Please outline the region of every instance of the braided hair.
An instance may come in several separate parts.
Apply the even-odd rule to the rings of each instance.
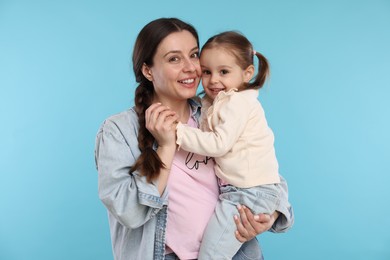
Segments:
[[[160,18],[148,23],[139,33],[135,43],[132,59],[135,78],[138,85],[135,92],[135,110],[137,114],[139,123],[138,144],[141,154],[130,170],[130,174],[137,170],[144,176],[146,176],[147,181],[151,182],[159,176],[161,168],[166,167],[161,160],[153,148],[155,140],[152,134],[146,129],[145,122],[145,110],[152,104],[154,97],[154,88],[153,83],[146,78],[141,71],[144,64],[149,67],[153,67],[153,58],[160,43],[170,34],[176,32],[180,32],[184,30],[189,31],[194,37],[199,47],[199,38],[197,32],[193,26],[176,18]]]

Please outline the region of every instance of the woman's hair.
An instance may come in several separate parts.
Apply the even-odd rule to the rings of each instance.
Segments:
[[[138,144],[141,154],[129,171],[131,173],[138,169],[142,175],[146,176],[148,183],[158,177],[161,168],[165,166],[153,148],[155,140],[151,133],[145,128],[145,110],[152,104],[154,96],[154,88],[153,83],[146,78],[142,72],[143,63],[149,67],[153,67],[153,59],[159,45],[168,35],[185,30],[191,33],[197,41],[199,47],[199,38],[196,29],[191,25],[176,18],[161,18],[152,21],[143,27],[138,35],[134,46],[132,59],[135,78],[138,85],[135,92],[135,110],[138,116],[139,127],[138,138]]]
[[[202,52],[207,49],[216,48],[222,48],[233,55],[236,59],[237,64],[244,70],[249,66],[254,64],[253,56],[256,55],[258,59],[258,69],[256,77],[250,82],[244,85],[244,89],[260,89],[264,84],[269,74],[269,65],[267,60],[261,53],[254,51],[253,47],[247,38],[238,32],[234,31],[227,31],[216,35],[208,39],[202,48]]]

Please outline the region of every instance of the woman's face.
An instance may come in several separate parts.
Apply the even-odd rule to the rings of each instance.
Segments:
[[[186,100],[196,95],[196,91],[199,84],[201,74],[199,58],[199,48],[196,40],[190,32],[185,30],[180,32],[176,32],[169,35],[160,43],[153,59],[153,66],[147,69],[153,83],[157,101],[167,104],[174,102]]]

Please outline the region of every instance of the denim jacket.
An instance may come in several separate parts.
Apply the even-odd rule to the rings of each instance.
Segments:
[[[155,260],[164,259],[165,249],[165,232],[167,217],[168,195],[167,188],[160,197],[157,187],[157,183],[148,183],[145,178],[136,171],[129,175],[130,168],[140,154],[137,137],[139,125],[136,113],[133,108],[110,117],[104,121],[97,133],[95,151],[95,160],[98,173],[98,189],[99,197],[107,209],[108,214],[114,260],[126,260],[130,259]],[[285,188],[278,211],[282,213],[270,231],[276,232],[284,232],[292,226],[294,220],[292,208],[288,201],[288,194],[286,182],[281,178],[282,183]],[[192,98],[189,102],[193,112],[192,117],[197,121],[200,115],[200,105]]]

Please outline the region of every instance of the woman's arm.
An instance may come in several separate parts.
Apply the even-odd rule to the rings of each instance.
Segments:
[[[264,214],[254,215],[247,207],[243,206],[239,206],[238,209],[240,216],[235,216],[234,218],[235,224],[236,222],[237,229],[235,233],[236,238],[241,242],[245,242],[250,240],[264,232],[269,230],[272,226],[279,215],[279,213],[275,211],[272,215]]]
[[[160,170],[160,174],[157,181],[159,193],[162,194],[166,187],[169,175],[170,170],[173,160],[176,148],[176,143],[175,145],[176,137],[175,129],[176,125],[174,123],[178,118],[175,112],[169,109],[168,107],[161,105],[161,103],[155,103],[148,108],[145,113],[145,117],[146,127],[156,140],[158,144],[157,154],[162,162],[164,163],[165,167]]]
[[[281,202],[277,210],[272,215],[264,214],[253,215],[253,213],[247,207],[243,206],[239,206],[238,209],[240,216],[235,216],[234,220],[237,226],[236,237],[240,242],[248,241],[252,239],[257,235],[269,230],[269,231],[278,233],[285,232],[293,226],[294,220],[294,214],[293,209],[288,200],[288,188],[287,183],[284,178],[280,176],[281,181],[280,184],[282,192],[281,193]]]
[[[166,166],[166,169],[162,169],[159,178],[152,183],[148,183],[145,177],[136,171],[130,174],[130,169],[140,154],[137,137],[138,135],[138,119],[134,111],[128,111],[114,116],[105,121],[100,128],[96,137],[95,156],[95,160],[98,173],[98,187],[99,197],[103,203],[113,216],[123,225],[129,228],[136,228],[142,225],[156,214],[167,202],[167,195],[165,189],[169,171],[172,162],[176,147],[175,140],[175,127],[171,125],[175,119],[174,112],[167,112],[164,108],[156,110],[151,109],[146,111],[147,126],[158,142],[159,146],[157,152],[163,162]]]
[[[292,226],[294,223],[294,213],[293,208],[290,203],[288,199],[288,186],[286,181],[283,176],[279,175],[280,177],[280,182],[279,184],[281,188],[281,192],[280,203],[277,209],[276,210],[280,213],[274,224],[270,230],[271,232],[278,233],[285,232],[289,230]]]
[[[112,117],[104,122],[99,130],[96,138],[95,157],[96,165],[98,172],[98,189],[99,197],[111,214],[123,225],[129,228],[136,228],[142,225],[156,214],[166,203],[166,196],[160,196],[157,187],[153,184],[146,182],[146,178],[142,176],[137,172],[130,173],[130,169],[140,154],[137,138],[138,125],[136,116],[134,112],[127,112]]]

